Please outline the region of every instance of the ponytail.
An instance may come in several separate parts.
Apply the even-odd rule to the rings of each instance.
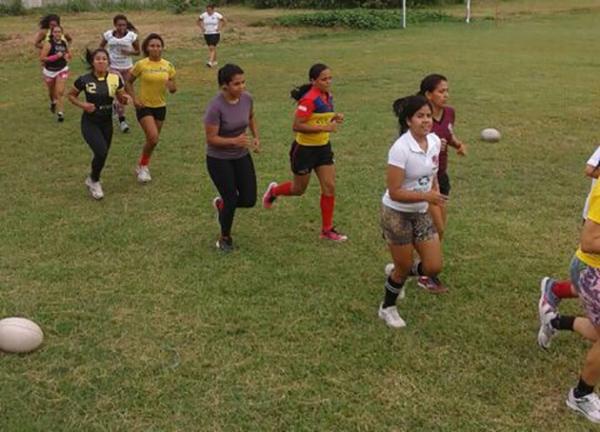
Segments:
[[[308,76],[311,83],[304,84],[300,86],[296,87],[290,92],[290,96],[298,102],[313,86],[312,81],[318,79],[321,74],[324,70],[329,69],[327,65],[320,63],[318,63],[311,66]]]
[[[420,84],[420,89],[418,93],[420,95],[425,96],[427,92],[433,92],[441,82],[448,81],[446,77],[440,74],[430,74],[423,79]]]
[[[394,113],[398,119],[399,126],[401,135],[408,131],[409,127],[408,124],[408,120],[414,116],[416,112],[426,105],[431,108],[430,102],[423,95],[417,94],[419,95],[413,95],[397,99],[392,106]]]

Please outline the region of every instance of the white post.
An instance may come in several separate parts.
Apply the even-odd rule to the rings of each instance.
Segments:
[[[466,23],[470,23],[471,15],[471,0],[467,0],[466,3]]]
[[[406,0],[403,0],[402,3],[402,28],[405,29],[406,27]]]

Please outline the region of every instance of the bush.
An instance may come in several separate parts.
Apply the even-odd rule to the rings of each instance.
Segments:
[[[276,18],[272,21],[276,24],[289,27],[300,26],[329,27],[344,27],[356,29],[375,30],[390,29],[401,28],[402,22],[401,12],[397,10],[353,9],[345,9],[347,10],[309,13],[307,14],[289,15]],[[459,21],[459,19],[438,11],[416,10],[407,14],[407,22],[413,24],[427,22],[454,21]]]
[[[380,9],[387,8],[397,8],[400,4],[399,0],[246,0],[246,3],[258,8],[273,8],[277,7],[284,8],[310,8],[325,9],[348,8],[376,8]],[[428,6],[444,4],[459,4],[465,0],[407,0],[407,5],[411,7],[418,6]]]
[[[26,11],[23,5],[21,0],[12,0],[11,2],[5,5],[3,4],[0,5],[0,15],[13,15],[15,16],[20,15],[24,15]]]

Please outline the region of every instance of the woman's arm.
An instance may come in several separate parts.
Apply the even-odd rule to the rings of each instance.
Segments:
[[[467,146],[462,141],[458,139],[454,133],[452,131],[450,142],[447,144],[455,148],[458,154],[462,156],[466,156],[467,150]]]
[[[133,101],[134,106],[137,108],[143,108],[144,106],[142,102],[136,98],[134,85],[133,84],[137,77],[132,74],[131,73],[125,84],[125,90],[129,95]]]
[[[51,48],[51,44],[47,42],[45,42],[40,53],[40,60],[42,63],[55,61],[61,58],[64,55],[60,52],[58,53],[50,56],[48,55]]]
[[[101,48],[105,48],[108,42],[107,41],[104,37],[103,35],[100,43],[99,46]]]
[[[198,17],[197,22],[197,24],[200,28],[203,33],[204,31],[204,23],[202,18]]]
[[[581,233],[580,246],[582,252],[587,253],[596,254],[600,254],[600,224],[595,222],[590,219],[586,219]]]
[[[129,55],[133,55],[137,56],[140,55],[141,51],[139,41],[137,40],[133,42],[132,45],[133,50],[131,50],[129,51]]]
[[[597,179],[600,175],[600,166],[596,166],[586,164],[586,166],[584,170],[585,175],[589,177]]]
[[[83,102],[78,98],[80,90],[75,87],[73,87],[68,94],[68,98],[71,103],[76,106],[89,113],[95,111],[95,105],[91,103],[87,102]]]
[[[423,192],[411,191],[401,188],[405,177],[405,170],[399,167],[392,165],[388,165],[387,172],[387,187],[391,199],[398,202],[411,203],[426,201],[432,204],[443,206],[446,201],[446,197],[442,195],[438,191],[433,188],[428,192]],[[436,181],[434,177],[434,186],[436,185]]]
[[[176,80],[175,82],[175,77],[171,77],[173,78],[169,78],[166,83],[166,86],[168,90],[171,94],[175,93],[177,91]]]
[[[300,117],[295,117],[293,124],[293,132],[309,133],[332,132],[337,132],[337,122],[333,121],[325,125],[307,125],[308,118]]]
[[[217,32],[219,32],[226,26],[227,22],[226,18],[223,16],[219,21],[219,26],[218,24]]]
[[[253,136],[252,144],[251,145],[253,149],[254,152],[258,153],[261,149],[260,145],[260,141],[257,122],[253,111],[250,113],[249,124],[249,128]]]
[[[248,147],[250,143],[249,144],[249,139],[245,132],[236,137],[222,137],[218,135],[219,131],[219,126],[206,123],[204,123],[207,143],[214,146],[221,147]]]
[[[36,33],[36,35],[34,41],[34,46],[39,49],[42,49],[44,44],[43,43],[46,36],[47,32],[46,30],[41,30]]]

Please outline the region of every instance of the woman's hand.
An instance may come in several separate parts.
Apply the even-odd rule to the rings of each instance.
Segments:
[[[336,113],[333,118],[332,121],[340,124],[344,122],[344,118],[345,118],[343,113]]]
[[[96,109],[95,105],[91,103],[87,102],[85,102],[82,104],[82,108],[85,112],[89,113],[93,113]]]
[[[332,118],[332,120],[329,124],[322,126],[322,131],[327,132],[333,133],[337,132],[337,123]]]
[[[166,81],[166,86],[169,92],[173,94],[174,93],[175,93],[177,89],[174,81],[170,79]]]
[[[458,155],[462,156],[466,156],[467,154],[467,145],[462,142],[458,141],[457,143],[456,141],[456,150]]]
[[[446,139],[442,138],[440,139],[441,143],[440,151],[442,152],[446,151],[447,147],[447,143],[448,143]]]
[[[254,153],[260,153],[261,149],[260,140],[258,137],[254,137],[250,145],[251,148]]]
[[[431,204],[441,206],[439,207],[444,207],[448,198],[446,195],[443,195],[439,193],[440,192],[433,189],[428,192],[425,193],[425,200]]]
[[[145,107],[143,103],[139,99],[135,98],[134,100],[133,98],[133,103],[136,109],[143,109]]]
[[[231,138],[231,141],[232,145],[238,147],[242,148],[246,147],[247,148],[251,146],[251,142],[249,137],[248,137],[246,133],[242,133],[236,137]]]
[[[123,93],[118,94],[117,97],[119,101],[122,105],[129,105],[134,104],[133,98],[128,94],[123,92]]]

